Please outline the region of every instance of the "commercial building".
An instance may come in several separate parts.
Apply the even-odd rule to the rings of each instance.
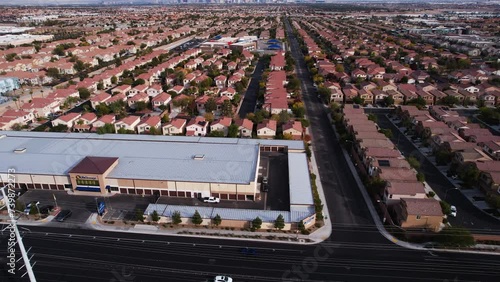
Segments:
[[[310,183],[301,181],[298,187],[299,179],[293,178],[300,174],[308,179],[309,174],[302,141],[241,139],[233,138],[214,138],[170,136],[131,135],[79,133],[57,133],[4,131],[0,136],[0,182],[7,183],[10,175],[14,174],[16,178],[15,184],[17,188],[26,189],[66,190],[76,194],[91,195],[104,195],[112,193],[147,195],[158,195],[172,197],[186,197],[215,196],[225,200],[246,201],[260,198],[257,182],[260,157],[260,152],[278,151],[288,153],[290,166],[294,171],[290,179],[290,187],[297,191],[301,189],[311,194]]]
[[[10,45],[15,46],[19,46],[25,44],[30,44],[34,42],[35,41],[39,41],[43,42],[48,41],[53,39],[53,35],[38,35],[24,34],[20,34],[18,35],[6,35],[0,36],[0,46],[8,46]]]
[[[1,77],[0,75],[0,95],[2,95],[6,93],[20,88],[20,83],[18,78],[12,77]]]

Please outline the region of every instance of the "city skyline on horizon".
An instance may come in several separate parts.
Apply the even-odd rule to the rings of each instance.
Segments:
[[[413,2],[444,3],[457,2],[452,0],[395,0],[391,1],[375,0],[293,0],[50,0],[46,1],[38,0],[27,0],[13,3],[11,0],[0,0],[0,5],[17,6],[22,6],[26,5],[33,6],[81,5],[121,5],[160,4],[204,4],[208,3],[213,4],[265,4],[263,3],[271,4],[275,3],[279,4],[296,3],[336,3],[340,4],[373,2],[384,3],[404,3]],[[485,2],[500,3],[500,1],[484,0],[475,0],[471,1],[464,1],[458,4],[476,2]]]

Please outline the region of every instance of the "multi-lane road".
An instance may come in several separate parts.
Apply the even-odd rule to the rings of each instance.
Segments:
[[[498,256],[478,254],[420,251],[403,248],[385,239],[377,230],[360,193],[341,153],[341,148],[335,136],[322,105],[318,100],[298,45],[287,21],[287,31],[292,53],[297,63],[296,70],[302,85],[303,97],[311,124],[312,144],[319,168],[322,184],[328,204],[329,216],[333,225],[331,238],[318,245],[283,244],[279,243],[152,235],[72,229],[33,227],[24,232],[24,243],[31,248],[37,281],[66,281],[70,282],[87,281],[204,281],[218,274],[228,274],[235,282],[250,281],[496,281],[500,275],[500,260]],[[28,281],[8,274],[5,262],[6,248],[2,247],[0,251],[0,263],[4,269],[0,276],[0,281]],[[257,251],[252,255],[242,254],[241,248],[253,248]],[[7,237],[3,235],[1,245],[5,246]]]

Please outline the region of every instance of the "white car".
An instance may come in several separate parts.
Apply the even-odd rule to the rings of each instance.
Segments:
[[[455,206],[451,206],[450,209],[450,216],[456,217],[457,214],[457,210]]]
[[[230,277],[226,276],[216,276],[214,280],[214,282],[231,282],[234,280]]]
[[[208,203],[219,203],[220,201],[220,199],[216,197],[204,197],[203,200],[203,202]]]

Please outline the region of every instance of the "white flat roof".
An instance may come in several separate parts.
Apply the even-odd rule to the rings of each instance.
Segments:
[[[68,133],[23,132],[4,131],[0,135],[6,135],[0,139],[0,172],[6,172],[13,167],[18,174],[66,175],[70,169],[87,156],[115,157],[119,158],[118,164],[107,177],[116,178],[182,181],[191,182],[248,184],[255,180],[259,149],[258,143],[246,142],[240,143],[231,139],[225,138],[217,142],[201,142],[199,138],[180,137],[129,135],[108,134],[108,135]],[[15,149],[27,148],[24,153],[14,153]],[[203,155],[203,160],[195,160],[194,155]]]
[[[302,153],[289,153],[288,156],[289,178],[290,192],[290,205],[312,205],[314,204],[307,160],[306,155]]]
[[[256,218],[257,216],[261,218],[263,222],[274,222],[280,213],[284,218],[285,222],[289,223],[292,222],[298,222],[314,214],[315,212],[314,207],[311,206],[300,210],[289,212],[290,211],[268,210],[240,209],[230,208],[207,207],[174,205],[158,204],[149,204],[144,214],[151,215],[155,209],[160,216],[171,217],[173,213],[177,211],[184,218],[189,218],[194,215],[195,209],[199,212],[201,217],[205,219],[214,218],[218,213],[222,220],[243,220],[250,221]]]

